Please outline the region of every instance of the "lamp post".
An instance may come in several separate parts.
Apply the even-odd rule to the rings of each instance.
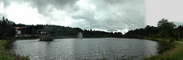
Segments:
[[[180,40],[180,29],[178,29],[178,40]]]

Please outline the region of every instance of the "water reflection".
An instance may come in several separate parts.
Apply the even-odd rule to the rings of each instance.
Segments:
[[[104,58],[104,57],[110,60],[119,59],[119,60],[124,59],[137,59],[139,60],[146,56],[157,54],[157,50],[156,48],[158,45],[158,43],[153,41],[142,40],[136,39],[130,39],[112,38],[86,38],[82,39],[57,39],[53,41],[47,42],[35,40],[22,40],[16,41],[13,43],[11,44],[15,45],[9,50],[16,53],[16,54],[25,55],[23,56],[29,55],[31,59],[32,60],[82,60],[87,59],[94,60]]]

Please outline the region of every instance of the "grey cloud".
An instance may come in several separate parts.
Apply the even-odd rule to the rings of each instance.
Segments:
[[[56,8],[57,9],[64,10],[64,9],[72,7],[72,6],[75,2],[77,0],[36,0],[33,2],[33,6],[34,4],[36,8],[37,7],[39,12],[42,13],[50,13],[48,10],[47,12],[45,8],[50,9]],[[50,4],[52,7],[51,8],[47,8]]]
[[[31,7],[36,8],[37,8],[38,12],[41,14],[45,15],[46,16],[50,16],[50,11],[54,10],[52,9],[55,8],[59,10],[64,10],[73,6],[77,0],[3,0],[1,1],[0,2],[4,2],[4,6],[5,8],[8,7],[11,2],[26,3],[30,3]]]
[[[5,3],[3,4],[4,8],[8,7],[9,6],[11,1],[9,0],[0,0],[0,2],[1,2]]]
[[[135,3],[139,4],[137,3],[143,3],[145,1],[143,0],[104,0],[110,4],[121,4],[130,3],[137,4]]]
[[[97,1],[99,3],[93,3],[93,2],[90,4],[94,4],[96,7],[96,11],[95,9],[94,14],[90,14],[94,11],[86,12],[85,11],[87,10],[85,10],[81,12],[80,10],[79,14],[77,11],[77,14],[73,16],[71,16],[77,20],[78,19],[83,19],[86,21],[81,23],[86,23],[90,25],[89,27],[91,28],[95,28],[104,29],[109,31],[113,31],[126,29],[126,28],[130,30],[131,29],[140,28],[145,26],[145,24],[144,19],[145,19],[144,15],[145,11],[143,10],[145,10],[143,4],[144,6],[144,4],[143,0],[140,1],[142,2],[138,2],[139,0],[134,2],[134,0],[105,0],[105,1],[103,0],[100,1],[96,0],[91,0],[95,2]],[[79,23],[75,23],[78,24],[73,26],[78,26],[83,27],[87,25],[83,25]],[[123,3],[113,4],[113,3],[116,2],[121,2]],[[111,3],[109,4],[107,3],[106,1],[107,1]],[[99,18],[97,19],[93,18],[96,17],[95,16]]]
[[[2,20],[3,15],[4,14],[0,13],[0,20]]]
[[[38,9],[39,13],[43,15],[47,18],[48,18],[48,22],[54,21],[58,21],[64,19],[64,17],[60,15],[60,19],[56,18],[53,17],[51,12],[55,10],[54,9],[62,11],[64,11],[66,15],[70,17],[76,21],[69,26],[76,27],[78,27],[86,29],[94,29],[92,28],[104,29],[110,31],[114,31],[119,30],[128,29],[128,30],[137,28],[144,27],[145,23],[144,21],[145,17],[145,9],[144,4],[145,6],[144,0],[85,0],[86,2],[87,3],[91,5],[92,4],[94,5],[96,9],[94,10],[92,10],[90,6],[84,8],[77,5],[76,6],[76,2],[79,0],[16,0],[14,1],[30,3],[30,5],[34,8]],[[8,5],[7,3],[6,7]]]

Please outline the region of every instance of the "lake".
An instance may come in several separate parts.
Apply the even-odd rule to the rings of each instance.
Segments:
[[[32,60],[96,60],[100,59],[105,58],[109,60],[114,60],[131,59],[140,60],[144,58],[142,57],[147,57],[152,55],[159,54],[156,52],[158,52],[157,48],[158,46],[158,42],[146,40],[140,39],[135,39],[117,38],[88,38],[78,39],[72,38],[69,38],[65,39],[56,39],[53,41],[39,41],[39,39],[29,40],[18,40],[10,44],[12,47],[8,49],[10,51],[16,54],[26,56],[30,56],[28,57]]]

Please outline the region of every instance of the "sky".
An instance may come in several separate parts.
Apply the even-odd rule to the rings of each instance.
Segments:
[[[8,18],[10,20],[16,22],[14,23],[32,24],[36,25],[37,24],[51,24],[64,26],[77,27],[84,29],[89,29],[107,31],[113,31],[125,33],[129,30],[140,28],[144,28],[147,25],[156,26],[158,21],[162,19],[163,18],[170,20],[168,21],[176,22],[176,24],[182,24],[183,22],[183,0],[0,0],[0,17],[4,16]]]

